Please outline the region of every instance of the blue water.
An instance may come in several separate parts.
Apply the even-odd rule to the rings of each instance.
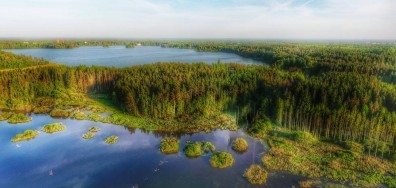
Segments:
[[[264,64],[261,62],[239,56],[235,54],[218,52],[200,52],[190,49],[166,48],[155,46],[143,46],[132,48],[126,48],[123,46],[113,46],[106,48],[99,46],[90,46],[88,47],[83,47],[71,49],[19,49],[5,50],[16,54],[20,54],[43,58],[48,60],[54,62],[75,66],[83,64],[88,65],[123,67],[131,66],[139,64],[145,64],[159,62],[187,62],[191,63],[196,62],[214,63],[220,60],[221,62],[228,63],[233,62],[233,63],[256,64]]]
[[[231,168],[223,169],[213,169],[209,163],[210,154],[194,159],[187,158],[181,151],[177,154],[169,155],[161,154],[158,149],[160,141],[165,135],[160,133],[148,132],[137,129],[128,129],[122,126],[88,121],[81,121],[69,119],[54,119],[47,115],[32,115],[33,121],[20,124],[9,124],[4,121],[0,122],[0,187],[4,188],[13,187],[126,187],[199,187],[253,187],[242,176],[245,169],[252,163],[259,163],[262,156],[267,150],[258,140],[249,137],[242,131],[228,131],[218,130],[211,133],[200,133],[188,135],[177,135],[181,140],[181,149],[187,141],[210,141],[217,147],[217,151],[228,151],[235,157],[235,163]],[[61,122],[68,127],[65,131],[49,134],[42,132],[34,139],[15,143],[9,142],[13,136],[27,129],[40,130],[46,123]],[[265,187],[290,187],[297,184],[301,177],[280,173],[271,172]],[[237,137],[242,137],[247,139],[250,145],[249,150],[242,154],[235,153],[231,148],[230,143]],[[91,126],[97,126],[101,129],[93,139],[85,140],[81,138],[82,134],[86,133]],[[119,135],[119,141],[111,146],[102,141],[109,135]]]

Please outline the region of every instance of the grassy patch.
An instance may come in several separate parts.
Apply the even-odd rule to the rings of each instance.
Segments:
[[[191,158],[198,157],[202,155],[203,155],[204,151],[202,148],[202,142],[197,142],[193,143],[190,143],[185,146],[183,150],[186,156]]]
[[[260,166],[256,164],[252,164],[248,169],[246,169],[243,176],[252,184],[256,184],[260,185],[265,183],[267,178],[268,174],[266,170]]]
[[[31,121],[32,119],[31,117],[26,115],[22,113],[18,113],[16,114],[12,114],[7,120],[8,123],[16,124],[19,123],[23,123]]]
[[[50,112],[50,116],[56,118],[66,118],[70,117],[71,114],[69,110],[54,109]]]
[[[301,132],[294,132],[280,128],[275,131],[276,133],[268,137],[268,143],[270,147],[270,151],[267,155],[263,156],[262,161],[267,168],[273,170],[278,170],[287,171],[312,178],[324,177],[335,180],[344,181],[350,181],[352,185],[361,186],[376,186],[380,184],[391,186],[393,182],[387,178],[387,174],[392,174],[396,165],[394,162],[362,154],[362,149],[360,145],[355,143],[346,143],[339,145],[327,142],[322,142],[310,136],[302,135],[301,137]],[[305,141],[302,140],[305,137]]]
[[[66,129],[66,126],[61,123],[54,123],[50,124],[46,124],[42,129],[43,132],[49,133],[53,133],[62,131]]]
[[[211,166],[215,168],[225,168],[230,167],[234,164],[234,160],[235,161],[233,157],[230,153],[224,152],[219,152],[212,155],[209,160]]]
[[[204,142],[202,147],[203,147],[204,152],[206,153],[213,152],[211,153],[215,152],[216,148],[215,145],[214,145],[210,142]]]
[[[6,120],[10,117],[11,117],[12,114],[7,112],[4,112],[0,114],[0,121],[2,121]]]
[[[117,142],[118,140],[118,136],[112,135],[114,136],[110,136],[105,139],[104,142],[108,144],[113,144]]]
[[[17,142],[21,141],[28,140],[35,138],[39,133],[39,131],[31,130],[25,130],[23,133],[19,134],[18,134],[10,140],[13,142]]]
[[[179,145],[180,141],[176,138],[172,137],[168,137],[161,140],[160,145],[160,151],[165,154],[169,154],[178,153],[179,149]]]
[[[76,111],[73,115],[74,118],[78,120],[83,120],[87,119],[87,117],[84,113],[80,111]]]
[[[236,138],[232,143],[232,149],[237,152],[245,152],[248,148],[249,147],[248,143],[245,139],[241,138]]]
[[[90,132],[87,133],[82,135],[82,138],[85,139],[90,139],[94,137],[96,135],[94,133]]]

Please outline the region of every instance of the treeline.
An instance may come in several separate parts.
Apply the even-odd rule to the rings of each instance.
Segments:
[[[83,46],[101,46],[105,47],[121,45],[125,46],[129,48],[133,48],[135,44],[135,42],[134,41],[116,40],[108,41],[110,40],[49,40],[45,41],[31,40],[21,41],[23,40],[11,40],[7,41],[0,41],[0,49],[24,49],[39,48],[60,49],[64,49],[75,48]]]
[[[118,69],[99,67],[69,67],[61,66],[0,72],[0,106],[12,109],[38,105],[36,99],[42,97],[58,98],[69,92],[96,92],[105,93],[113,97],[116,104],[130,114],[135,116],[166,119],[174,119],[187,122],[199,116],[206,116],[226,110],[236,111],[239,121],[249,122],[248,130],[259,131],[265,128],[261,121],[271,122],[291,129],[308,131],[320,137],[336,141],[354,141],[363,143],[370,154],[389,156],[395,155],[396,145],[396,126],[395,47],[390,45],[320,44],[243,43],[225,42],[159,42],[143,41],[141,45],[162,45],[166,47],[192,48],[207,51],[227,51],[267,62],[272,66],[249,66],[238,64],[206,64],[202,63],[190,64],[167,63],[135,66],[128,68]]]
[[[41,58],[35,58],[27,56],[17,55],[14,54],[9,52],[5,52],[0,50],[0,72],[1,70],[2,69],[23,68],[25,67],[41,65],[47,64],[49,63],[48,61]]]

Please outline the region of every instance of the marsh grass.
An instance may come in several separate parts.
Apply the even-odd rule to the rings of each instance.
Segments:
[[[26,140],[34,139],[39,133],[39,131],[31,130],[26,130],[23,132],[24,133],[18,134],[10,140],[12,141],[10,142],[18,142]]]
[[[114,136],[110,136],[105,139],[104,142],[108,144],[115,144],[118,140],[118,136],[112,135]]]
[[[160,143],[160,149],[161,153],[167,154],[171,154],[178,153],[179,151],[179,145],[180,141],[177,138],[173,137],[168,137],[163,139],[162,139]]]
[[[183,150],[186,156],[192,158],[198,157],[204,154],[204,153],[208,153],[212,152],[213,153],[216,149],[216,147],[210,142],[196,142],[194,143],[187,143],[184,148]]]
[[[231,153],[225,152],[217,152],[210,157],[209,161],[211,166],[215,168],[224,168],[231,167],[234,163],[235,162],[234,158]]]
[[[251,184],[256,184],[261,185],[265,183],[268,175],[267,171],[263,168],[257,164],[253,164],[248,168],[246,169],[243,175]]]
[[[243,152],[247,151],[249,146],[247,141],[245,139],[241,138],[236,138],[232,143],[232,149],[235,151],[239,153],[243,153]]]
[[[94,133],[95,132],[101,131],[100,130],[100,128],[95,126],[94,126],[90,128],[89,131]]]
[[[22,113],[15,113],[17,114],[12,114],[7,120],[7,122],[12,124],[23,123],[28,122],[32,120],[32,117],[26,115]]]
[[[82,137],[84,139],[90,139],[94,137],[96,135],[94,133],[90,132],[83,134]]]
[[[66,129],[66,126],[61,123],[52,123],[50,124],[46,124],[42,129],[43,132],[50,133],[50,134],[53,133],[62,131]]]

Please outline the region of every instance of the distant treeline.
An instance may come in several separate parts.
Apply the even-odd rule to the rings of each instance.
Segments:
[[[270,66],[250,66],[238,64],[199,64],[167,63],[142,65],[119,69],[100,67],[68,67],[59,65],[54,67],[39,67],[22,71],[0,71],[0,104],[3,108],[18,109],[28,106],[40,106],[36,99],[44,97],[58,98],[69,92],[92,92],[105,93],[113,98],[114,103],[130,114],[136,116],[187,121],[199,116],[210,115],[225,110],[236,111],[240,120],[249,122],[249,130],[260,131],[263,121],[270,122],[290,129],[307,131],[326,139],[340,141],[353,140],[364,144],[368,152],[376,155],[380,153],[385,156],[395,156],[396,144],[396,98],[395,75],[395,47],[387,45],[354,45],[292,44],[250,43],[237,44],[225,43],[223,48],[220,42],[192,43],[192,48],[208,51],[213,47],[214,51],[224,51],[224,49],[238,49],[235,53],[269,62]],[[182,47],[190,42],[161,43],[141,42],[145,45],[161,45],[175,47]],[[32,58],[25,57],[27,61],[36,61]]]

